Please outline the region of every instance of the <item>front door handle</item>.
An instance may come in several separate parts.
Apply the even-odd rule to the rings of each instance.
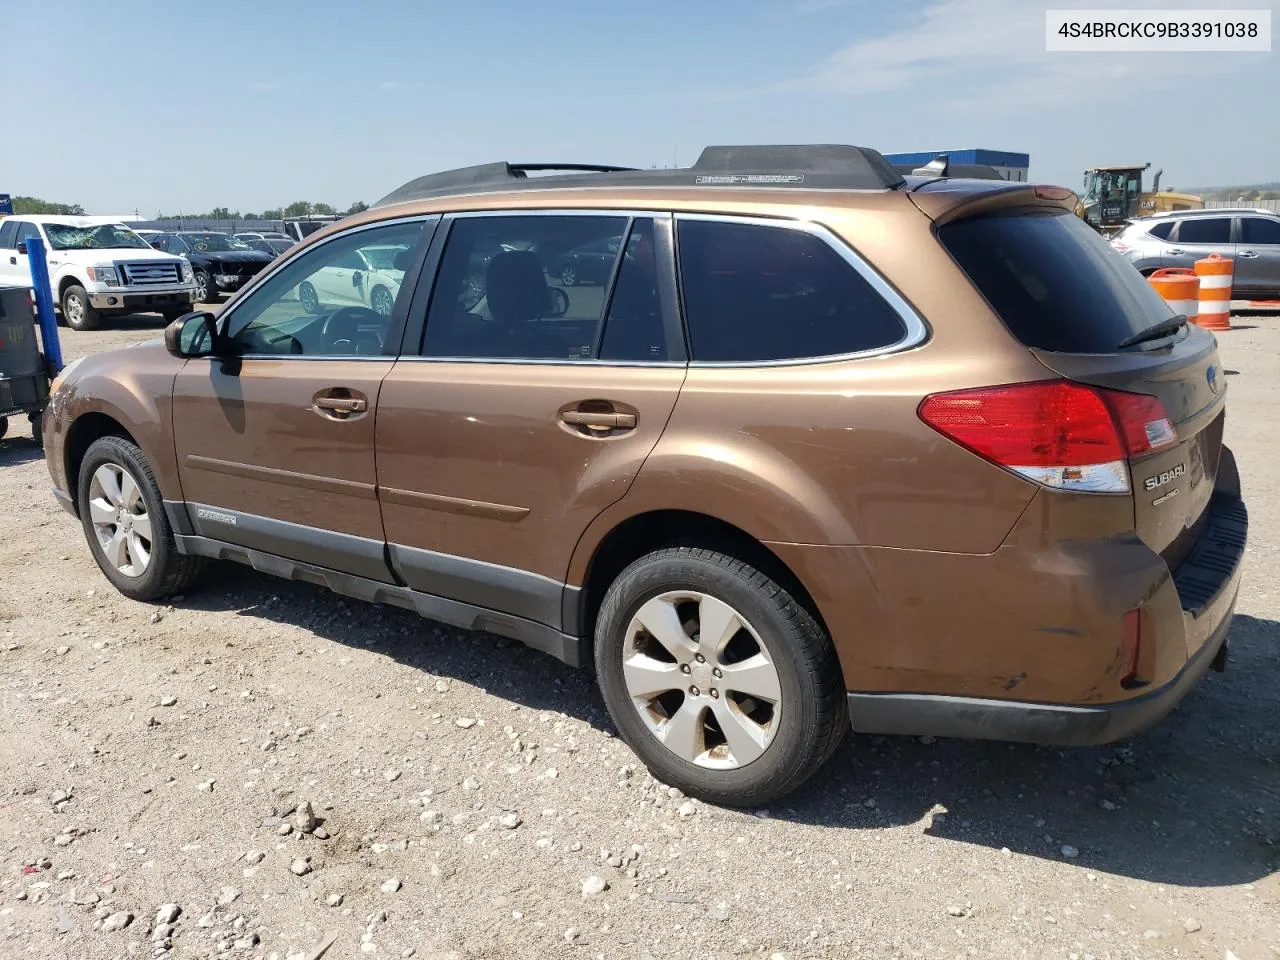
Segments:
[[[561,413],[561,419],[567,424],[595,429],[634,429],[637,424],[637,418],[635,414],[628,413],[604,412],[594,412],[575,410],[566,410]]]
[[[321,396],[314,399],[315,406],[323,410],[346,413],[355,413],[367,411],[367,402],[364,398],[349,397]]]
[[[16,265],[17,261],[16,256],[12,256],[8,259],[11,265]]]
[[[1253,251],[1248,250],[1244,251],[1240,251],[1236,254],[1239,258],[1250,259],[1257,258],[1258,254]]]
[[[1185,253],[1184,249],[1172,247],[1164,251],[1168,254],[1173,255],[1181,255]]]

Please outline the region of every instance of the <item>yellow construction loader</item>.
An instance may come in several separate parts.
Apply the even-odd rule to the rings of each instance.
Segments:
[[[1117,166],[1092,168],[1084,173],[1084,187],[1076,207],[1076,214],[1104,235],[1110,235],[1120,231],[1128,219],[1174,210],[1201,209],[1206,205],[1200,196],[1160,189],[1159,182],[1163,171],[1159,170],[1154,174],[1151,192],[1144,192],[1142,186],[1143,173],[1150,167],[1149,163],[1142,166]]]

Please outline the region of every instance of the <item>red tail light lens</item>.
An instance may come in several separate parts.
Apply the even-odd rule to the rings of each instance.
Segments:
[[[1122,686],[1130,687],[1138,684],[1137,678],[1141,636],[1141,609],[1135,609],[1127,612],[1124,616],[1122,626],[1120,675]]]
[[[984,458],[1043,485],[1086,492],[1129,492],[1127,458],[1157,451],[1177,443],[1176,433],[1157,397],[1101,389],[1066,381],[1047,381],[934,394],[924,399],[918,412],[922,420],[946,436]]]

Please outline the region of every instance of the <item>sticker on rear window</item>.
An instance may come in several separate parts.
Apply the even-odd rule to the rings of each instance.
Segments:
[[[800,183],[804,181],[804,175],[764,174],[743,174],[741,175],[703,175],[696,177],[695,183],[702,185],[772,184],[793,183]]]

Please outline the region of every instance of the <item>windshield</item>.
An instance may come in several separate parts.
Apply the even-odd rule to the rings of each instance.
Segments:
[[[398,246],[376,246],[362,249],[366,259],[375,270],[396,270],[395,261],[397,256],[407,248]]]
[[[45,223],[45,229],[51,248],[57,250],[113,249],[126,248],[149,248],[147,242],[124,226],[117,224],[84,227],[67,224]]]
[[[181,235],[193,249],[197,252],[250,250],[251,248],[244,242],[228,235],[217,233],[189,233]]]

